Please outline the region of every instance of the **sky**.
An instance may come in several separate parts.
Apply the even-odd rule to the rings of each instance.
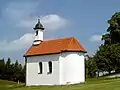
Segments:
[[[109,20],[113,14],[120,11],[120,0],[1,0],[0,5],[0,58],[4,58],[5,60],[9,57],[10,57],[12,61],[19,60],[19,62],[24,63],[24,60],[23,55],[32,44],[33,42],[35,33],[33,29],[35,25],[37,22],[38,17],[39,17],[45,29],[44,32],[44,40],[55,39],[59,38],[72,37],[74,36],[81,44],[87,51],[89,55],[93,55],[103,41],[101,41],[101,35],[105,33],[109,25],[108,26],[107,20]]]

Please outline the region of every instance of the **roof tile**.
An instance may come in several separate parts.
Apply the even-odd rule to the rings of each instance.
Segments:
[[[28,51],[24,54],[25,57],[30,56],[40,55],[51,54],[59,53],[65,51],[80,51],[78,52],[82,51],[80,52],[86,52],[86,51],[81,45],[74,37],[70,37],[70,38],[59,39],[53,40],[42,41],[39,45],[32,45]]]

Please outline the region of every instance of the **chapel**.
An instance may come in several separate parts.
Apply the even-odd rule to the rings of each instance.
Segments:
[[[44,30],[45,30],[43,25],[41,23],[39,18],[38,21],[34,28],[35,33],[34,40],[32,45],[24,55],[25,59],[26,67],[26,84],[27,86],[36,85],[61,85],[72,84],[81,83],[85,82],[85,64],[84,55],[86,52],[86,51],[83,47],[78,41],[75,37],[61,38],[53,40],[44,40],[43,36]]]

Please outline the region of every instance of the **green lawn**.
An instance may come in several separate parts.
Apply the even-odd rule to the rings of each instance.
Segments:
[[[90,79],[85,82],[85,84],[72,85],[64,86],[40,86],[34,87],[36,86],[27,87],[22,84],[23,85],[17,85],[17,84],[13,82],[3,81],[5,80],[0,80],[0,90],[120,90],[120,78],[108,79],[102,78],[98,78],[100,79]]]

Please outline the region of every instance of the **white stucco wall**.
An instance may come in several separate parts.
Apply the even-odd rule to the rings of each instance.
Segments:
[[[60,71],[60,84],[71,84],[80,83],[85,81],[85,71],[84,58],[83,53],[75,52],[65,52],[63,53],[62,53],[59,60],[61,61],[59,61],[60,63],[60,69],[59,67]]]
[[[84,58],[83,54],[78,52],[64,52],[60,54],[45,55],[37,56],[35,56],[27,57],[27,61],[26,66],[27,67],[26,72],[26,84],[27,86],[34,85],[54,85],[71,84],[80,83],[85,81],[85,73]],[[48,62],[51,61],[52,61],[53,69],[52,67],[52,72],[51,74],[47,74],[48,70],[49,70],[48,67]],[[39,62],[42,62],[43,64],[43,72],[42,74],[38,74],[39,72]]]
[[[37,56],[27,57],[27,61],[26,68],[27,66],[26,73],[26,84],[27,86],[34,85],[55,85],[57,84],[58,86],[59,82],[59,64],[58,60],[59,58],[59,54],[52,54],[54,55],[49,55]],[[46,73],[49,71],[48,66],[48,62],[51,61],[52,61],[52,67],[53,65],[52,73],[50,74]],[[38,74],[39,72],[39,62],[42,62],[43,64],[43,72],[42,74]]]
[[[38,35],[36,36],[35,34],[35,40],[42,40],[43,42],[43,30],[38,29],[34,31],[38,31]]]

